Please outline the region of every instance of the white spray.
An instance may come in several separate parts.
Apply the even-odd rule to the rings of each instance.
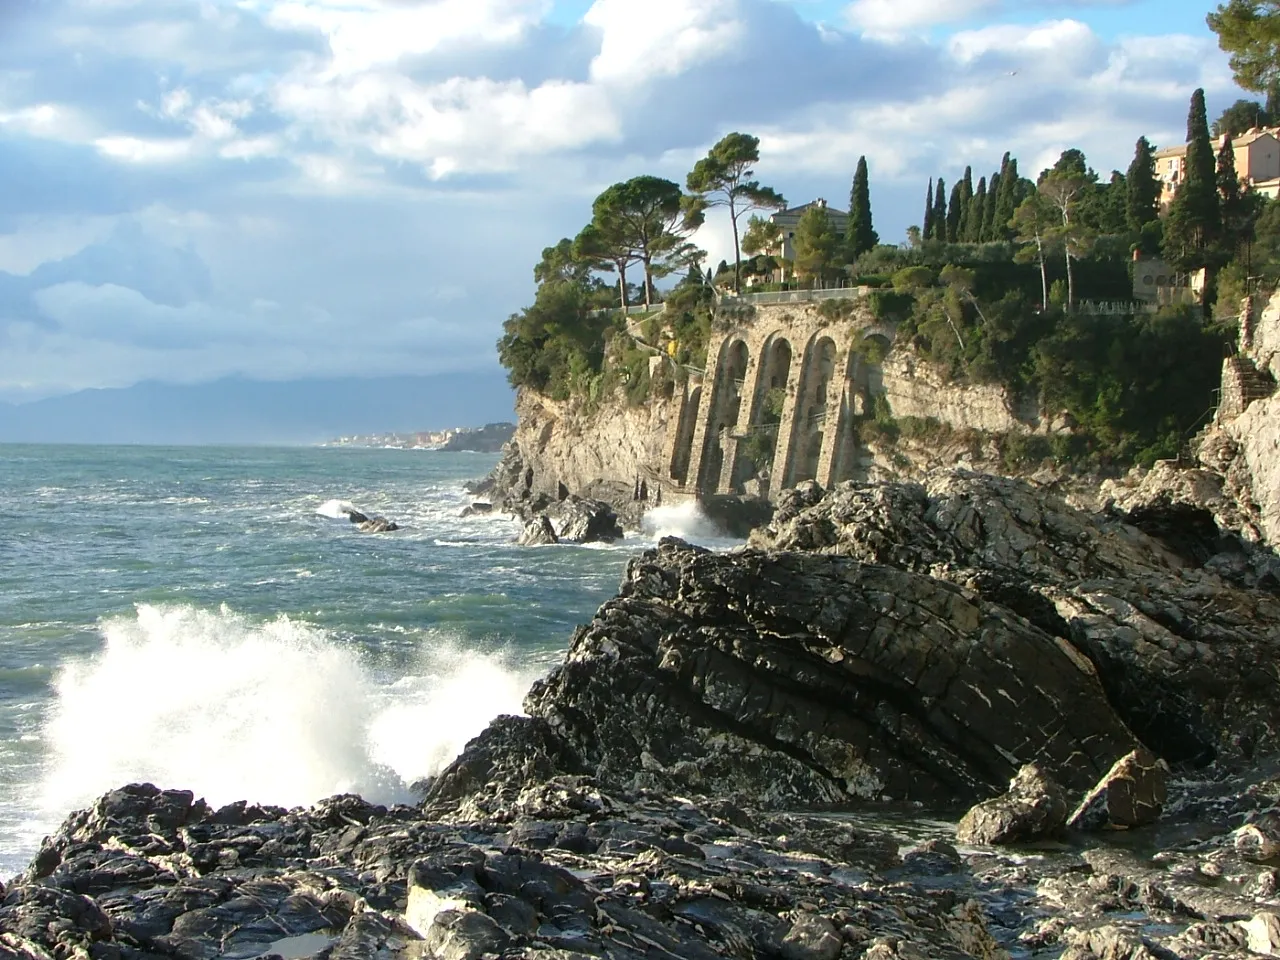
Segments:
[[[56,680],[57,701],[45,730],[50,749],[43,801],[56,816],[132,780],[190,789],[216,805],[240,799],[293,806],[349,790],[381,803],[411,799],[406,783],[437,772],[498,713],[517,713],[533,673],[515,671],[500,658],[445,646],[423,654],[424,674],[380,684],[363,660],[316,629],[283,617],[262,625],[230,612],[143,605],[134,617],[104,622],[105,648],[95,658],[65,666]]]

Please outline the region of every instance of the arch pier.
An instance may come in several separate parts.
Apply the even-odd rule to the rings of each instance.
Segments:
[[[882,389],[879,363],[893,341],[893,327],[857,315],[837,322],[810,306],[797,308],[788,304],[758,308],[751,318],[726,331],[709,345],[707,369],[700,384],[688,383],[680,394],[679,409],[670,421],[663,484],[675,497],[751,493],[775,497],[780,490],[813,479],[825,487],[856,476],[859,466],[857,428],[859,420],[871,415],[871,398]]]

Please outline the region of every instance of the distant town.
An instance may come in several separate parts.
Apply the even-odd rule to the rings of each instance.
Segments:
[[[320,444],[326,447],[353,447],[448,451],[497,452],[514,434],[515,424],[507,422],[486,424],[482,427],[461,427],[435,431],[426,431],[410,433],[387,433],[343,436]]]

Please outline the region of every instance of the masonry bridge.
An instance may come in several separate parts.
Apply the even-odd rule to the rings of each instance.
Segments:
[[[707,367],[700,383],[691,380],[677,396],[678,409],[669,422],[661,485],[672,494],[697,497],[746,492],[775,497],[779,491],[810,479],[825,487],[860,474],[857,422],[870,414],[871,397],[882,389],[879,363],[894,341],[893,326],[876,322],[860,302],[843,311],[821,311],[816,303],[783,302],[752,305],[740,313],[741,319],[709,344]]]

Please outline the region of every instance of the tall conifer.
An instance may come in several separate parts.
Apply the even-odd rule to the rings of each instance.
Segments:
[[[1197,89],[1192,95],[1188,118],[1185,174],[1179,185],[1165,222],[1163,251],[1166,259],[1180,270],[1189,271],[1210,265],[1211,253],[1221,233],[1221,210],[1218,192],[1216,162],[1208,128],[1203,89]]]
[[[943,241],[947,240],[947,205],[944,179],[940,177],[936,180],[933,219],[934,230],[933,239]]]
[[[926,202],[922,227],[922,238],[925,240],[933,239],[934,229],[934,183],[931,176],[928,185],[926,195]]]
[[[1253,239],[1254,207],[1250,197],[1242,190],[1234,159],[1234,148],[1231,138],[1226,136],[1217,156],[1216,178],[1221,207],[1222,227],[1222,248],[1220,261],[1224,262],[1234,257],[1241,248]]]
[[[987,242],[999,239],[995,231],[995,212],[1001,178],[1001,174],[997,172],[992,174],[989,182],[987,200],[985,206],[984,221],[982,226],[981,241]]]
[[[982,241],[983,226],[986,215],[987,191],[987,183],[984,175],[979,180],[973,199],[970,203],[966,226],[966,242],[977,243]]]
[[[946,234],[945,239],[949,242],[957,242],[959,238],[960,223],[966,201],[963,192],[963,179],[956,181],[951,191],[947,211],[945,228]]]
[[[1157,219],[1161,186],[1156,177],[1154,151],[1144,135],[1136,141],[1134,157],[1126,174],[1126,217],[1129,230],[1140,232],[1144,225]]]
[[[1009,224],[1022,199],[1017,168],[1017,161],[1006,152],[1003,159],[1000,177],[1000,188],[996,200],[994,215],[994,230],[992,239],[1003,240],[1011,238],[1015,233]]]
[[[851,262],[861,254],[875,247],[879,239],[873,227],[871,206],[869,196],[869,176],[865,156],[861,156],[858,162],[851,190],[848,225],[846,232],[846,241],[847,255]]]

